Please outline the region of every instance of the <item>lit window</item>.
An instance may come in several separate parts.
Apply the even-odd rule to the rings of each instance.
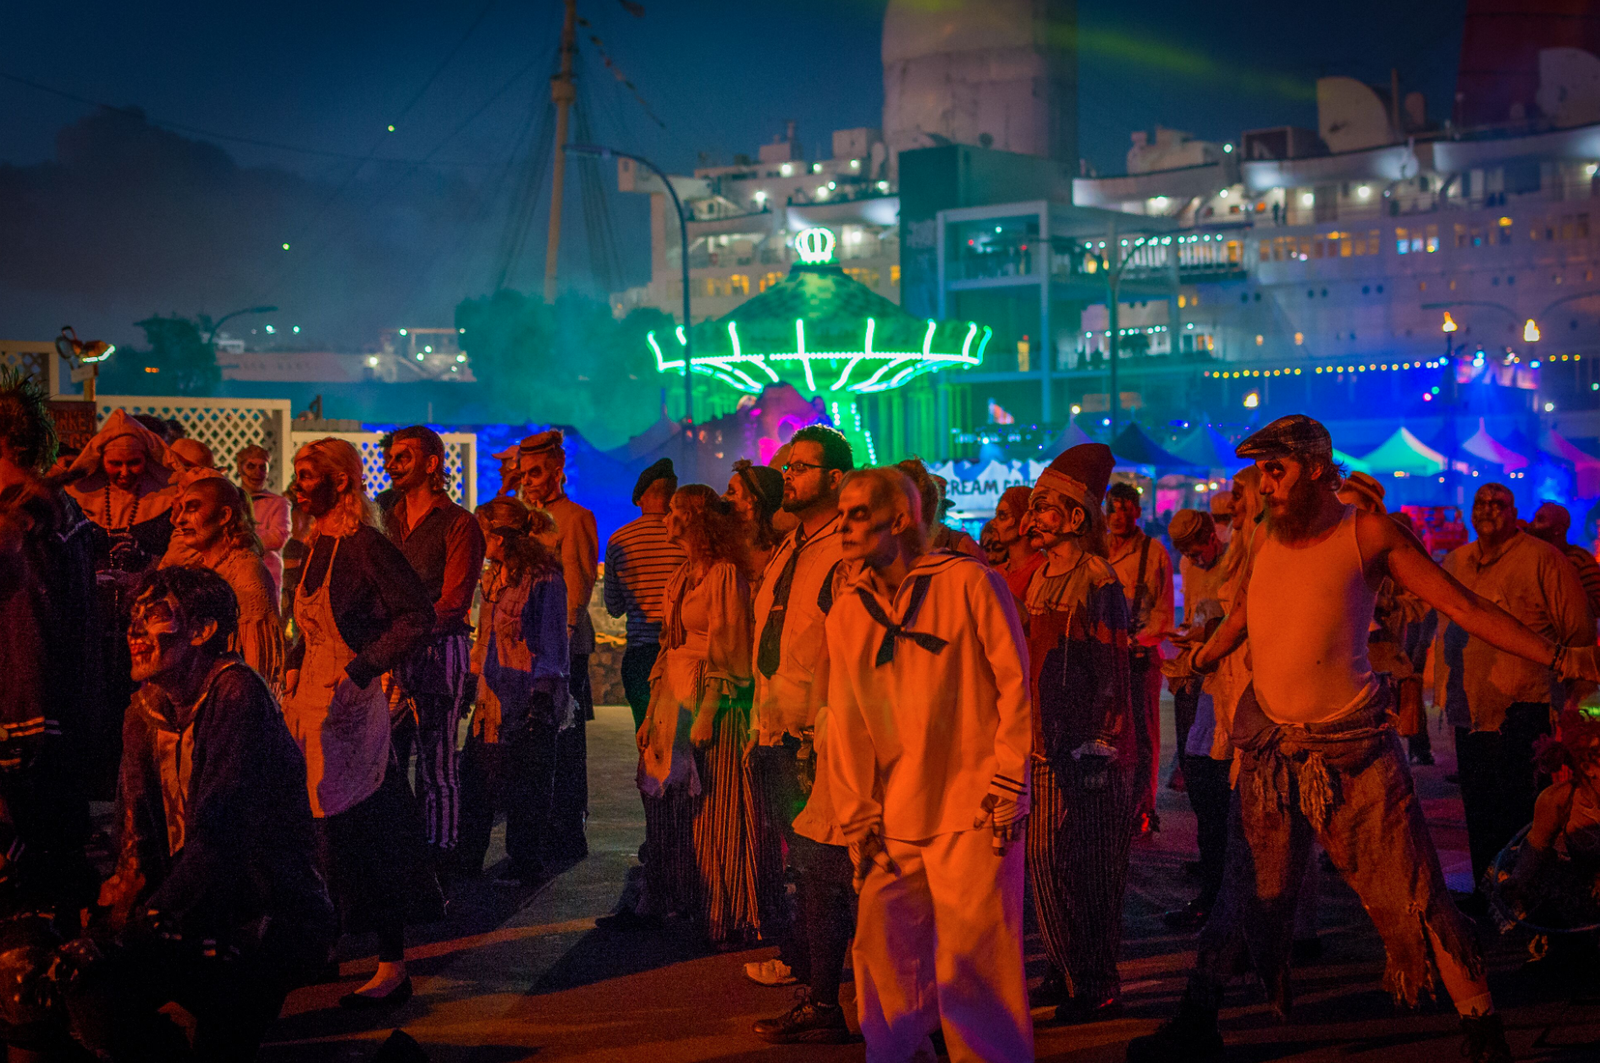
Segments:
[[[1297,345],[1303,345],[1304,338],[1303,333],[1297,331],[1294,335],[1294,343]]]
[[[1255,337],[1255,344],[1258,346],[1262,346],[1264,343],[1264,336],[1258,333]]]
[[[793,164],[785,162],[780,167],[780,174],[784,177],[792,176],[793,172]]]

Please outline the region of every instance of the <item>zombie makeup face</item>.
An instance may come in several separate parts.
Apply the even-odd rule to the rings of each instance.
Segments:
[[[112,485],[123,491],[135,491],[146,466],[146,454],[142,445],[133,436],[120,436],[106,445],[102,458],[103,468]]]
[[[421,441],[414,439],[403,439],[392,443],[387,460],[387,469],[394,487],[403,494],[425,484],[437,467],[437,457],[426,456],[423,451]]]
[[[238,470],[241,482],[246,490],[253,493],[264,490],[269,470],[269,460],[255,456],[243,458],[238,464]]]
[[[911,518],[901,509],[897,508],[892,497],[874,498],[873,483],[858,478],[845,485],[839,500],[842,554],[846,560],[863,561],[874,567],[881,567],[893,559],[898,550],[899,538],[911,527]]]
[[[171,595],[156,598],[148,591],[133,603],[128,641],[132,664],[132,679],[137,682],[156,681],[173,678],[196,666],[203,656],[201,647],[215,631],[215,624],[209,620],[197,630],[188,622],[176,598]]]
[[[532,501],[542,503],[552,499],[560,492],[561,476],[564,469],[564,456],[554,451],[522,455],[520,459],[521,479],[521,489],[525,497]]]
[[[741,519],[747,523],[753,522],[756,518],[758,502],[745,483],[743,478],[737,471],[730,479],[727,490],[723,497],[734,509]]]
[[[321,518],[333,510],[338,498],[339,486],[333,479],[322,472],[309,460],[301,460],[295,464],[294,490],[297,505],[314,518]]]
[[[1081,504],[1052,488],[1041,486],[1033,489],[1028,516],[1028,533],[1030,545],[1046,551],[1081,532],[1087,516]]]
[[[214,547],[220,539],[227,524],[233,517],[232,509],[219,500],[213,491],[196,484],[185,491],[173,508],[173,520],[174,532],[182,542],[197,553],[204,553]]]

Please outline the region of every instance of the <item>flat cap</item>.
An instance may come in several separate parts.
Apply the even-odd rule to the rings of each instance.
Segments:
[[[1304,414],[1293,414],[1276,419],[1239,443],[1235,452],[1238,458],[1251,460],[1301,456],[1332,456],[1331,436],[1323,424]]]
[[[519,445],[519,453],[524,454],[559,452],[564,450],[564,438],[562,432],[558,429],[550,429],[524,438]]]
[[[1214,523],[1210,514],[1199,510],[1185,508],[1177,511],[1169,522],[1168,533],[1174,547],[1181,551],[1203,542],[1214,535]]]
[[[645,469],[638,478],[634,486],[631,498],[633,503],[637,505],[644,492],[656,481],[664,479],[677,479],[672,459],[663,457]]]

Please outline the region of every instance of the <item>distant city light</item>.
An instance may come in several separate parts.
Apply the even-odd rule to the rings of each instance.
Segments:
[[[387,131],[391,133],[396,132],[396,126],[390,123],[387,127]]]
[[[890,185],[888,181],[878,181],[877,186],[878,190],[885,193],[889,191]]]
[[[818,186],[816,189],[816,197],[819,199],[826,199],[829,192],[828,186]]]
[[[1600,167],[1592,163],[1586,166],[1584,170],[1586,176],[1594,177],[1598,171],[1600,171]]]
[[[1553,411],[1555,408],[1554,402],[1545,402],[1543,408],[1544,412],[1548,413]]]
[[[425,360],[425,355],[421,353],[417,353],[415,356],[416,360],[420,362]]]
[[[1526,321],[1523,332],[1523,337],[1526,342],[1536,342],[1540,340],[1541,334],[1539,329],[1534,320],[1530,318]]]
[[[760,205],[766,202],[768,194],[765,190],[758,190],[754,193],[753,198],[754,202]]]
[[[292,327],[293,333],[298,334],[301,332],[301,327],[297,325]]]
[[[783,163],[780,167],[780,174],[785,177],[790,177],[793,173],[793,166],[789,163]]]
[[[286,251],[290,250],[291,245],[287,241],[281,244],[282,250]]]
[[[1441,328],[1444,333],[1451,333],[1456,332],[1458,327],[1450,314],[1447,310],[1444,314],[1444,320]]]
[[[1225,143],[1223,149],[1225,153],[1231,153],[1234,149],[1234,145],[1231,143]]]
[[[820,162],[812,163],[811,172],[816,173],[822,172],[822,165]]]
[[[456,359],[455,359],[457,363],[465,363],[467,360],[467,356],[464,352],[460,354],[457,354]]]
[[[1260,403],[1260,398],[1257,392],[1251,391],[1244,397],[1243,404],[1245,408],[1254,409],[1258,407]]]
[[[849,163],[851,170],[860,170],[860,159],[850,159]]]
[[[1357,197],[1363,200],[1370,198],[1371,193],[1371,187],[1366,185],[1362,185],[1357,188]]]
[[[274,325],[268,324],[264,326],[264,327],[267,334],[275,334],[276,330]]]
[[[1422,397],[1424,401],[1431,402],[1434,396],[1429,393],[1424,393]]]
[[[399,335],[404,336],[408,335],[407,329],[401,328],[399,331]]]
[[[1225,188],[1220,190],[1218,194],[1220,198],[1227,198],[1229,194],[1229,190]]]
[[[433,347],[430,345],[425,345],[424,350],[427,353],[433,353]]]
[[[1304,192],[1301,197],[1301,205],[1304,207],[1310,207],[1314,205],[1315,201],[1315,195],[1311,192]]]
[[[376,367],[379,363],[379,359],[376,355],[368,357],[367,361],[368,367]]]

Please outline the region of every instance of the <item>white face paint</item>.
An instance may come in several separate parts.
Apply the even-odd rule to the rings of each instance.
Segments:
[[[1035,488],[1031,496],[1027,523],[1030,544],[1040,549],[1048,549],[1077,534],[1083,526],[1086,516],[1081,505],[1060,492],[1048,487],[1041,486]]]

